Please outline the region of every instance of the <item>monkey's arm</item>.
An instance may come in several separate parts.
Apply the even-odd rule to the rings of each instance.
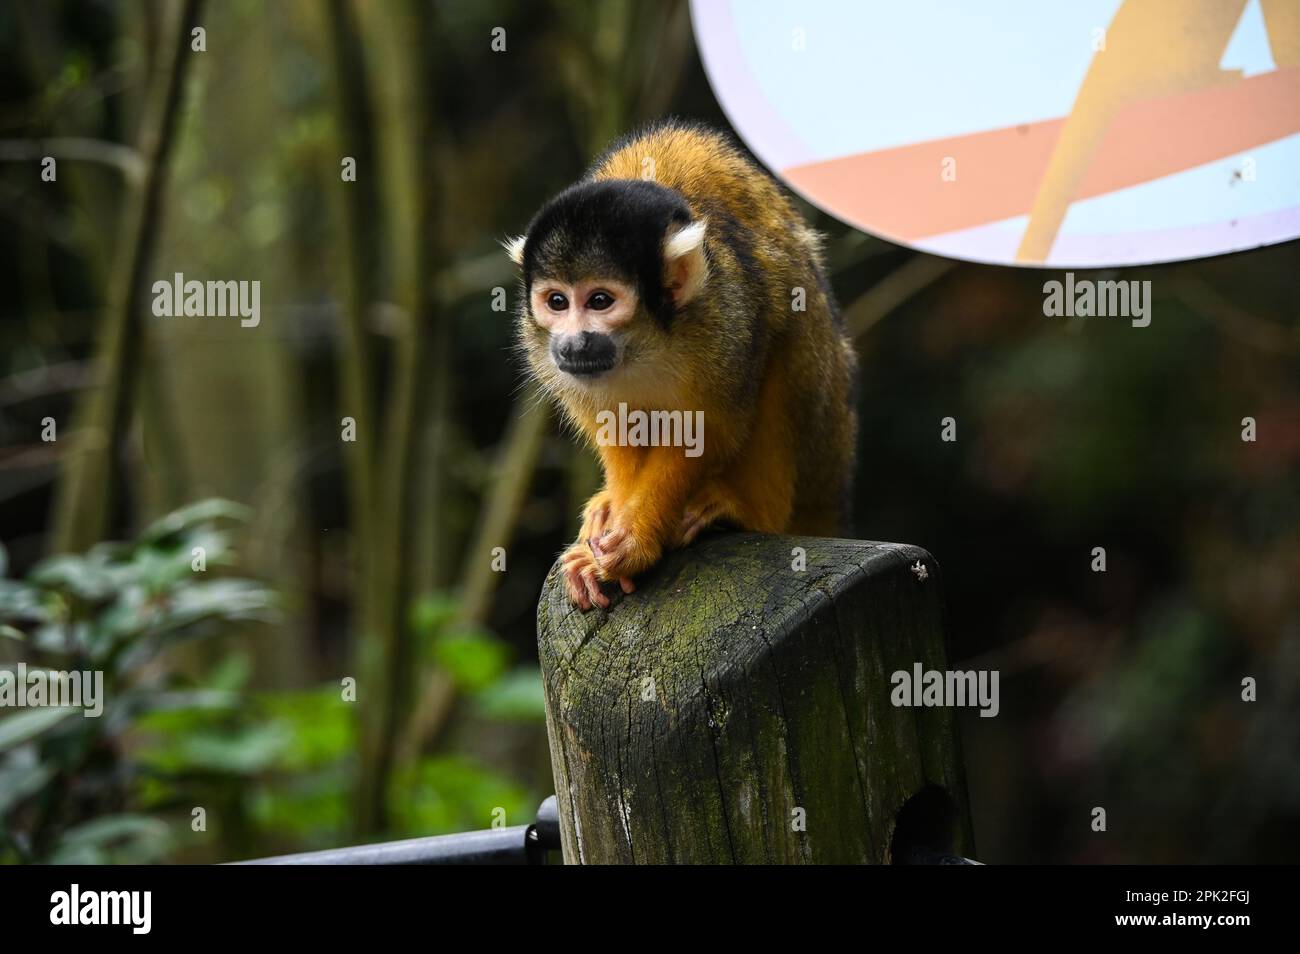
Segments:
[[[681,543],[687,499],[706,481],[703,463],[684,456],[680,448],[666,447],[653,448],[612,446],[599,448],[607,484],[586,503],[580,536],[560,558],[570,599],[584,611],[594,606],[608,607],[610,602],[599,583],[618,580],[625,593],[634,589],[631,579],[657,562],[666,548]]]
[[[791,418],[792,411],[800,405],[789,392],[789,371],[780,361],[768,366],[758,398],[755,417],[747,431],[743,448],[732,456],[726,465],[696,486],[686,501],[675,545],[688,545],[704,528],[724,521],[746,530],[767,533],[787,532],[792,515],[796,474],[793,435],[799,424]]]
[[[679,543],[687,501],[706,479],[707,473],[703,459],[686,457],[680,448],[667,447],[633,448],[610,447],[603,450],[607,487],[611,503],[608,522],[602,535],[592,540],[600,580],[611,580],[636,576],[656,563],[665,550]]]
[[[701,465],[684,458],[675,448],[629,449],[602,449],[607,485],[587,502],[578,539],[562,554],[561,563],[569,598],[584,612],[595,606],[606,608],[611,604],[600,583],[618,580],[625,594],[635,590],[631,578],[655,564],[666,548],[683,542],[687,498],[703,481]]]
[[[719,470],[673,452],[672,448],[657,448],[629,475],[608,464],[609,496],[608,519],[603,533],[592,536],[599,579],[631,578],[655,564],[666,549],[688,545],[706,527],[723,521],[751,531],[774,533],[786,531],[792,516],[795,473],[793,450],[786,441],[787,429],[761,419],[744,451]]]
[[[774,533],[787,531],[793,511],[795,476],[794,433],[799,424],[790,416],[797,403],[791,400],[788,370],[778,362],[767,369],[752,418],[745,419],[717,408],[708,412],[715,440],[702,457],[692,459],[673,447],[634,448],[613,446],[600,448],[607,486],[591,503],[601,502],[605,512],[604,531],[590,535],[598,580],[628,579],[653,566],[667,549],[689,544],[706,527],[723,521],[747,530]]]

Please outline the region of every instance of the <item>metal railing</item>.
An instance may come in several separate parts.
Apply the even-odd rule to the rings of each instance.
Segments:
[[[460,864],[483,865],[543,864],[559,862],[552,854],[560,851],[560,834],[556,796],[550,796],[540,804],[534,823],[525,825],[270,857],[232,863],[239,865],[453,865]],[[934,850],[923,846],[896,844],[896,865],[976,865],[980,863],[945,850]]]
[[[367,865],[546,864],[551,860],[547,855],[560,849],[559,821],[555,796],[550,796],[538,808],[536,821],[528,825],[403,840],[399,841],[277,856],[234,863],[245,865]]]

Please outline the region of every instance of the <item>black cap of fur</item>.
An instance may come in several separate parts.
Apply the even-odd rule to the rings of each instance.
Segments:
[[[666,329],[671,321],[675,307],[664,283],[663,240],[670,227],[688,224],[693,219],[687,202],[678,192],[648,181],[618,179],[579,183],[558,194],[541,209],[528,228],[524,252],[523,273],[526,290],[530,290],[536,277],[550,277],[572,283],[593,276],[615,277],[635,287],[647,311]]]

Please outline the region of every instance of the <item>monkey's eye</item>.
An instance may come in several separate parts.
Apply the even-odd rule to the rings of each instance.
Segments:
[[[590,296],[587,303],[587,307],[593,310],[602,311],[610,307],[614,302],[614,298],[606,292],[602,291],[597,291]]]
[[[562,294],[558,292],[553,292],[548,295],[546,300],[548,308],[553,311],[563,311],[567,309],[568,305],[568,299]]]

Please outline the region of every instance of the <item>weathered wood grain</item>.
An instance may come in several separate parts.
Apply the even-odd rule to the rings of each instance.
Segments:
[[[555,568],[545,583],[538,610],[539,645],[565,860],[570,863],[695,863],[888,862],[897,813],[908,799],[933,785],[945,792],[954,818],[942,823],[952,844],[931,846],[969,854],[974,850],[953,710],[893,707],[890,675],[919,661],[928,669],[946,669],[940,571],[931,556],[917,547],[859,541],[729,533],[710,535],[669,557],[608,611],[583,614],[570,607]],[[806,551],[806,570],[793,570],[796,546]],[[909,569],[919,561],[927,568],[925,580]],[[797,830],[801,809],[807,830]]]

